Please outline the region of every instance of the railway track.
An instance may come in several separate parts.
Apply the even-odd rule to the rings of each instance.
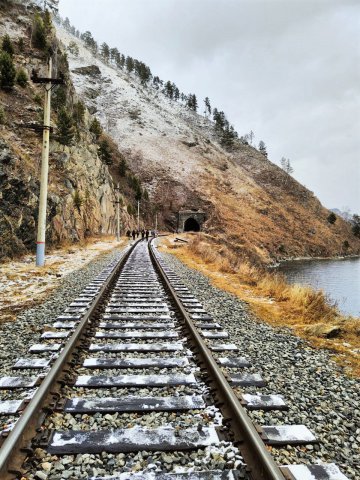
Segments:
[[[317,438],[303,425],[270,425],[259,428],[253,425],[246,413],[247,409],[277,410],[287,408],[286,400],[275,392],[271,395],[246,394],[246,386],[255,386],[260,389],[265,383],[260,374],[247,373],[248,360],[239,356],[226,331],[206,312],[201,304],[166,264],[152,244],[139,242],[125,251],[120,261],[109,265],[78,297],[41,337],[38,344],[30,346],[28,358],[18,358],[13,371],[21,370],[24,375],[0,378],[0,388],[7,393],[7,399],[0,402],[0,415],[17,419],[14,427],[4,435],[0,451],[0,480],[31,478],[40,480],[88,478],[99,479],[219,480],[243,478],[250,479],[341,480],[346,479],[334,464],[277,466],[265,445],[274,447],[317,443]],[[240,398],[234,393],[234,386],[241,386],[244,392]]]

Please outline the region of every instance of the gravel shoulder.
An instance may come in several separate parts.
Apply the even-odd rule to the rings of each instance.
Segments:
[[[287,411],[270,412],[254,411],[248,413],[259,425],[304,424],[315,434],[320,441],[318,445],[272,449],[272,453],[279,464],[335,462],[346,476],[351,479],[359,478],[360,446],[360,398],[358,381],[345,375],[342,368],[332,360],[329,353],[325,350],[312,348],[308,342],[295,336],[286,328],[275,328],[256,319],[247,309],[245,303],[233,295],[212,286],[209,279],[197,271],[190,269],[171,254],[162,253],[163,257],[214,318],[218,321],[229,334],[229,341],[234,342],[239,348],[238,356],[244,356],[254,364],[248,370],[260,373],[268,382],[268,386],[262,389],[246,388],[242,393],[271,393],[283,395],[289,407]]]
[[[46,263],[44,267],[35,267],[35,255],[28,255],[19,260],[14,260],[1,264],[0,273],[0,323],[15,320],[17,315],[25,310],[42,302],[53,290],[61,287],[63,279],[98,258],[124,248],[128,241],[122,238],[119,244],[107,239],[91,241],[85,246],[74,245],[54,250],[46,254]]]

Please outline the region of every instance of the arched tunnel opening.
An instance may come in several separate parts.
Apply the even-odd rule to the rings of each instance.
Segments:
[[[184,232],[188,232],[190,231],[195,232],[199,232],[200,230],[200,226],[198,222],[193,218],[191,218],[191,217],[187,219],[184,224]]]

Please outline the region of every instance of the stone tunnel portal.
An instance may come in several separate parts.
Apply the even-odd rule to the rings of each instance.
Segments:
[[[187,219],[184,224],[184,232],[190,232],[188,231],[199,232],[200,230],[200,226],[196,219],[190,217],[190,218]]]
[[[183,210],[178,212],[177,232],[181,233],[182,232],[187,232],[191,231],[193,232],[197,232],[201,231],[203,223],[205,222],[205,213],[201,211],[197,210]]]

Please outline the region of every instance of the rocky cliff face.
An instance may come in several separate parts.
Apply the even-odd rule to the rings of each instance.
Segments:
[[[43,89],[35,86],[30,81],[26,87],[15,86],[12,90],[0,90],[0,103],[4,115],[0,127],[0,259],[9,257],[34,250],[35,244],[38,203],[42,134],[23,127],[32,122],[42,123],[42,107]],[[53,244],[65,241],[77,241],[89,235],[106,234],[113,234],[115,230],[114,191],[114,182],[107,165],[102,162],[98,155],[98,147],[89,131],[91,116],[85,111],[84,122],[80,136],[72,146],[63,146],[55,140],[51,140],[50,155],[47,236],[47,240]],[[26,69],[29,77],[33,67],[45,74],[46,59],[44,53],[30,46],[31,23],[35,8],[30,5],[27,9],[22,5],[10,2],[1,7],[0,38],[7,34],[11,37],[15,48],[14,61],[17,68],[22,67]],[[132,225],[132,220],[126,209],[126,198],[121,211],[122,225],[127,228]],[[18,47],[20,38],[23,43],[22,49]],[[56,117],[52,117],[52,124],[56,123]],[[76,101],[76,94],[71,100]],[[58,74],[55,68],[54,77]]]
[[[83,42],[58,27],[58,35],[65,47],[74,41],[78,46],[79,52],[74,55],[68,52],[68,56],[72,78],[76,91],[129,158],[133,169],[138,172],[146,184],[152,201],[159,206],[161,218],[165,225],[176,227],[176,211],[183,208],[204,209],[207,214],[206,231],[232,247],[239,255],[243,254],[259,262],[267,262],[292,256],[325,256],[359,253],[360,243],[352,234],[350,225],[339,217],[333,225],[326,220],[330,212],[324,208],[314,195],[255,149],[238,142],[230,152],[221,147],[210,120],[167,98],[163,93],[152,86],[143,86],[135,76],[104,62],[85,48]]]

